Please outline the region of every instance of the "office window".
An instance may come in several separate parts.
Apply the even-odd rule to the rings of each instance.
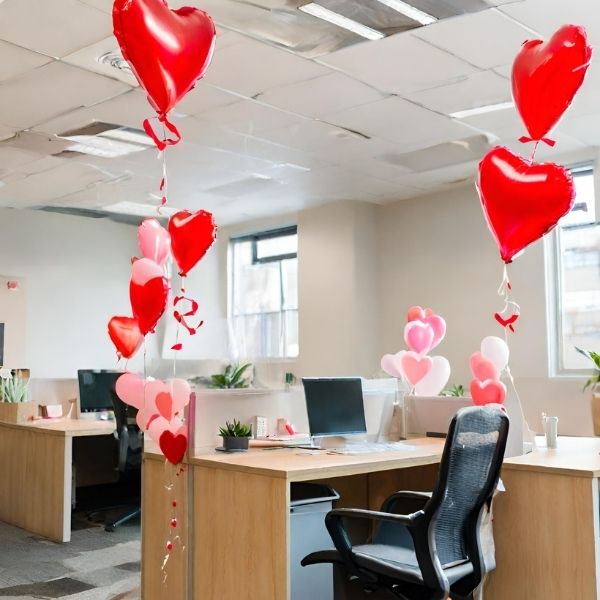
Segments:
[[[298,261],[297,256],[298,242],[296,226],[232,239],[230,257],[230,315],[238,356],[254,360],[261,358],[296,358],[299,352],[298,335]]]
[[[589,372],[591,364],[575,351],[576,347],[600,352],[600,226],[596,212],[596,205],[593,169],[589,166],[571,170],[576,186],[576,200],[572,211],[562,219],[553,235],[549,240],[549,291],[550,321],[550,332],[551,352],[554,374],[565,375]]]

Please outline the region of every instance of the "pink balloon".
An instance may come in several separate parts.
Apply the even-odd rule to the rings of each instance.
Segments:
[[[132,269],[131,281],[138,286],[143,286],[153,279],[165,277],[163,268],[154,261],[148,258],[137,259],[133,264]]]
[[[414,386],[422,380],[430,371],[433,365],[433,361],[430,357],[421,355],[413,351],[406,351],[400,358],[400,363],[401,369],[410,385]]]
[[[171,240],[169,232],[154,218],[144,219],[138,229],[138,244],[143,257],[147,258],[162,266],[167,260],[170,254]]]
[[[417,320],[406,324],[404,331],[404,339],[409,349],[420,354],[426,354],[432,347],[434,341],[435,335],[433,327],[427,323]]]
[[[139,410],[144,408],[145,404],[144,399],[144,381],[142,377],[133,373],[125,373],[117,379],[115,389],[118,396],[123,402]]]
[[[404,379],[404,375],[401,369],[400,362],[400,357],[404,352],[403,350],[397,354],[393,355],[389,354],[384,355],[381,360],[381,367],[383,371],[392,377],[399,379]]]
[[[450,376],[451,370],[449,362],[445,357],[439,356],[432,357],[432,366],[429,372],[415,387],[415,393],[420,396],[437,396],[444,388],[448,382]]]
[[[502,382],[493,380],[480,381],[473,379],[470,385],[471,396],[474,404],[480,406],[488,404],[502,404],[505,400],[507,391],[506,387]]]
[[[165,431],[169,431],[175,435],[185,435],[187,439],[187,429],[183,421],[180,417],[175,417],[175,419],[170,422],[163,417],[158,416],[149,423],[147,430],[150,437],[155,443],[159,444],[160,438]]]
[[[425,321],[426,318],[434,315],[433,309],[427,308],[423,308],[417,305],[410,308],[407,314],[407,322],[418,320]]]
[[[479,352],[474,352],[470,358],[470,366],[474,378],[480,381],[493,380],[499,380],[499,371],[493,362],[485,357]]]
[[[438,315],[433,314],[422,320],[433,328],[434,333],[434,337],[433,342],[431,348],[432,349],[439,345],[444,338],[446,333],[446,322],[442,317]]]
[[[174,379],[163,381],[158,379],[148,382],[145,392],[146,403],[145,408],[152,414],[157,414],[170,421],[177,415],[182,414],[184,408],[189,404],[191,391],[189,384],[186,380],[180,379]]]

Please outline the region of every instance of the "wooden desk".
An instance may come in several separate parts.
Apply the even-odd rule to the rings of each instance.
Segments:
[[[595,600],[600,597],[600,537],[599,516],[600,438],[581,438],[559,437],[557,450],[538,448],[534,453],[505,461],[502,473],[507,492],[499,495],[494,505],[495,534],[497,569],[489,576],[485,591],[485,600],[562,600],[569,598],[580,600]],[[539,444],[546,444],[540,437]]]
[[[113,434],[115,427],[114,421],[65,420],[48,422],[40,421],[31,424],[19,425],[0,422],[0,520],[22,528],[38,535],[57,541],[70,542],[71,534],[72,461],[73,438]]]
[[[383,499],[390,493],[399,489],[432,490],[443,447],[443,439],[415,439],[406,443],[413,448],[401,451],[356,455],[337,455],[293,449],[267,450],[252,450],[244,454],[223,454],[212,451],[198,452],[188,459],[187,477],[177,481],[179,495],[187,494],[188,508],[185,544],[187,553],[170,556],[168,580],[162,585],[161,563],[164,556],[165,525],[168,506],[164,483],[164,459],[150,447],[145,453],[144,463],[142,549],[142,594],[145,600],[160,600],[166,598],[213,600],[284,600],[289,597],[289,521],[290,483],[301,481],[329,482],[342,495],[338,505],[378,509]]]

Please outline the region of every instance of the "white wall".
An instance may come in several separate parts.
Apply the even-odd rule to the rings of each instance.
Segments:
[[[107,322],[112,315],[131,314],[129,300],[130,258],[137,253],[135,228],[102,219],[92,219],[24,210],[0,209],[0,273],[26,281],[26,293],[21,297],[26,301],[25,346],[24,357],[14,366],[29,367],[34,378],[74,378],[78,368],[116,368],[116,353],[107,333]],[[155,340],[148,342],[149,363],[156,362]],[[141,357],[129,363],[134,368],[140,365]]]
[[[470,354],[478,350],[481,339],[488,335],[503,335],[503,331],[493,318],[493,313],[502,308],[502,301],[496,292],[502,277],[502,264],[494,241],[486,226],[474,185],[468,186],[383,207],[378,212],[378,227],[380,242],[380,292],[381,304],[380,353],[393,352],[403,347],[402,332],[405,321],[405,309],[416,304],[430,307],[447,319],[448,330],[446,339],[435,352],[449,358],[453,371],[450,381],[467,385],[470,380],[468,361]],[[509,335],[511,366],[530,428],[541,431],[540,415],[543,411],[560,416],[559,431],[565,434],[592,435],[589,395],[581,393],[582,381],[578,379],[566,380],[550,379],[548,375],[548,347],[543,243],[538,241],[508,267],[514,294],[521,307],[521,316],[516,325],[516,333]]]

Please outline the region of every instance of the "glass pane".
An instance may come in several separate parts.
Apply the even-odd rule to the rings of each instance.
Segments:
[[[288,259],[281,262],[282,279],[283,301],[282,309],[287,310],[291,309],[298,310],[298,259]]]
[[[285,311],[285,357],[290,358],[295,358],[299,356],[299,345],[298,322],[298,311],[296,310]]]
[[[262,259],[297,253],[298,243],[298,238],[296,233],[291,235],[288,235],[264,239],[257,241],[257,259]]]
[[[588,171],[578,175],[577,172],[572,173],[576,189],[576,196],[573,210],[560,221],[560,226],[565,227],[576,225],[594,223],[596,219],[595,212],[595,202],[594,177],[592,171]]]
[[[559,230],[562,268],[561,277],[561,301],[562,367],[566,369],[586,369],[590,367],[589,361],[575,351],[575,346],[589,350],[600,351],[600,225],[594,224],[589,226]]]

